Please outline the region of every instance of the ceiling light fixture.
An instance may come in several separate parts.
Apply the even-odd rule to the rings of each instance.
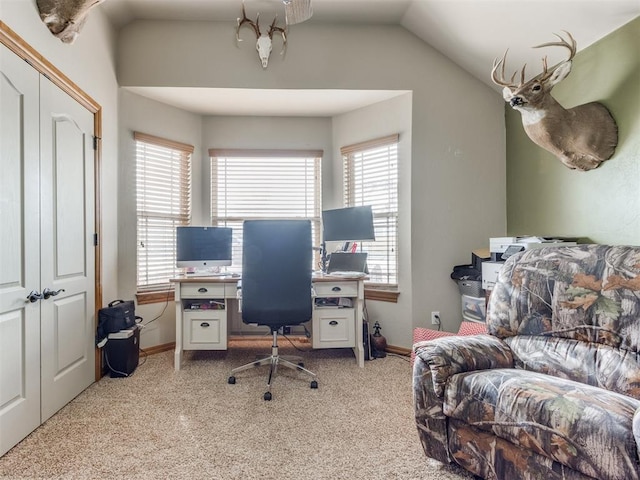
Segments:
[[[291,25],[301,23],[311,18],[313,11],[311,3],[311,0],[281,0],[285,7],[286,23],[287,25]]]

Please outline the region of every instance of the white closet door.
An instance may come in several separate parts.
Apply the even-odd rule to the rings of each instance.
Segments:
[[[41,128],[41,189],[40,200],[41,222],[41,287],[61,293],[41,301],[41,372],[42,406],[41,417],[42,423],[93,382],[95,365],[94,346],[95,249],[93,241],[94,223],[94,183],[93,114],[87,110],[45,78],[41,76]]]
[[[40,300],[30,304],[26,298],[31,290],[40,290],[39,173],[39,73],[5,47],[0,45],[0,456],[6,452],[40,424]]]

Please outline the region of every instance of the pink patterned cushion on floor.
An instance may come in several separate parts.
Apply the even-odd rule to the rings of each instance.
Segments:
[[[462,336],[466,335],[487,334],[487,328],[485,323],[471,322],[467,321],[463,321],[459,329],[458,335]]]
[[[459,330],[457,334],[451,332],[441,331],[425,328],[415,328],[413,332],[413,343],[414,345],[419,342],[431,340],[443,337],[459,335],[463,336],[481,334],[487,333],[487,329],[486,324],[476,322],[462,321]],[[412,347],[411,356],[411,365],[413,366],[415,359],[415,352]]]

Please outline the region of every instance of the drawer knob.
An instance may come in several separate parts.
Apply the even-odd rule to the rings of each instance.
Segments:
[[[201,293],[205,293],[209,290],[207,288],[203,287],[202,287],[198,289],[198,292]]]
[[[200,326],[205,328],[210,326],[211,325],[207,322],[202,322],[200,325]]]
[[[341,288],[338,286],[334,286],[332,289],[332,291],[337,292],[341,291]]]
[[[329,322],[329,325],[334,326],[338,325],[338,321],[334,320],[333,320]]]

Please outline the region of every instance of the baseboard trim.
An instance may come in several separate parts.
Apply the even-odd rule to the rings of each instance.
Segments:
[[[390,353],[405,356],[410,356],[411,354],[411,349],[409,349],[404,347],[390,346],[386,346],[388,347],[384,350],[388,353]]]
[[[141,349],[146,355],[151,355],[168,351],[175,349],[175,342],[164,344]],[[388,346],[385,350],[388,353],[406,356],[410,356],[412,350],[404,347]],[[229,339],[239,339],[251,341],[263,341],[271,338],[269,337],[252,335],[231,335]],[[304,336],[290,335],[289,338],[294,339],[299,342],[304,343],[310,343],[310,340]]]
[[[145,353],[147,355],[151,355],[164,352],[166,351],[175,350],[175,342],[144,348],[141,348],[141,351]]]

